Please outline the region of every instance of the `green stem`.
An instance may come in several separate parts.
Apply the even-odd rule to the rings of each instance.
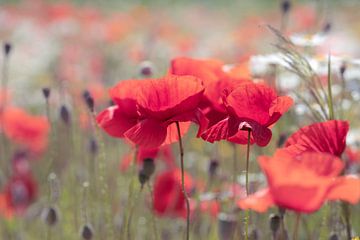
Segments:
[[[328,60],[328,98],[329,116],[329,120],[333,120],[334,118],[334,111],[332,95],[331,82],[331,56],[329,53]]]
[[[186,203],[186,208],[187,212],[186,219],[186,240],[189,240],[190,228],[190,205],[188,196],[185,188],[184,175],[184,163],[183,156],[184,158],[184,153],[181,135],[180,127],[179,122],[175,122],[176,124],[178,134],[179,142],[180,155],[181,173],[182,189]]]
[[[346,229],[347,239],[349,239],[350,240],[352,236],[351,235],[351,228],[350,217],[350,213],[349,204],[344,202],[341,202],[343,216],[345,220]]]
[[[232,145],[233,147],[233,202],[235,207],[236,205],[236,186],[237,178],[236,180],[237,176],[237,153],[236,144],[233,143]]]
[[[299,226],[301,215],[300,213],[297,213],[296,218],[296,220],[294,228],[293,236],[293,240],[297,240],[298,238],[298,232]]]
[[[152,224],[154,235],[155,240],[158,240],[159,239],[158,234],[157,226],[155,216],[154,218],[154,213],[152,210],[151,214],[151,218]],[[154,202],[153,192],[151,186],[149,182],[147,182],[147,186],[150,194],[151,196],[151,206],[153,206]]]
[[[248,138],[247,145],[246,162],[246,170],[245,174],[247,175],[245,177],[246,181],[246,196],[250,195],[249,194],[249,178],[248,180],[249,165],[250,147],[250,138],[251,130],[248,130]],[[245,213],[246,213],[245,220],[245,240],[248,240],[248,236],[249,220],[249,212],[248,208]]]

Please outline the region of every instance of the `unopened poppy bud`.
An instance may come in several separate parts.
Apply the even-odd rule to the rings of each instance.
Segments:
[[[89,91],[85,90],[87,91],[84,91],[83,96],[83,98],[87,106],[91,112],[94,112],[94,100]]]
[[[287,134],[283,133],[281,134],[280,135],[277,143],[277,147],[282,147],[285,142],[287,138]]]
[[[330,22],[327,22],[324,26],[322,31],[324,32],[322,33],[327,33],[331,31],[332,26]]]
[[[271,214],[269,219],[270,221],[270,228],[273,234],[275,234],[278,230],[280,226],[281,221],[281,217],[279,215],[275,214]]]
[[[256,229],[252,229],[252,230],[249,235],[249,240],[256,240],[260,239],[259,236],[259,231]]]
[[[281,11],[285,14],[289,12],[291,8],[291,1],[289,0],[283,0],[281,3]]]
[[[214,159],[210,160],[210,161],[208,170],[211,177],[215,176],[219,165],[219,163],[217,159]]]
[[[140,74],[145,77],[148,77],[152,76],[153,72],[153,66],[151,62],[149,61],[143,61],[140,65]]]
[[[82,239],[86,240],[90,240],[92,239],[94,234],[93,235],[93,230],[91,225],[89,224],[85,224],[81,229],[81,230],[80,234]]]
[[[336,233],[332,233],[331,235],[330,233],[329,240],[339,240],[339,238],[337,234]]]
[[[5,56],[8,56],[10,54],[12,47],[12,45],[8,42],[6,42],[5,44],[4,42],[3,49]]]
[[[154,173],[155,169],[154,159],[150,158],[145,158],[143,161],[143,165],[142,170],[144,173],[145,174],[150,178],[153,173]]]
[[[91,154],[96,155],[98,151],[98,145],[96,139],[92,138],[91,138],[89,142],[89,150]]]
[[[343,63],[340,68],[340,73],[341,77],[344,77],[344,73],[345,73],[347,67],[345,63]]]
[[[149,180],[149,176],[146,174],[144,174],[146,173],[142,170],[141,169],[138,175],[138,178],[141,185],[141,188],[143,188],[144,184]]]
[[[62,120],[65,124],[70,124],[70,112],[69,112],[67,107],[64,104],[62,107],[61,105],[60,112],[60,116]]]
[[[42,88],[42,92],[45,99],[48,99],[50,95],[51,91],[50,88],[44,87],[46,88]]]
[[[224,240],[229,240],[233,238],[237,224],[236,217],[234,214],[220,213],[218,216],[218,226],[219,235],[219,239]]]
[[[43,213],[43,218],[45,223],[50,226],[54,226],[58,222],[59,218],[59,215],[57,209],[54,207],[49,207],[45,209]]]

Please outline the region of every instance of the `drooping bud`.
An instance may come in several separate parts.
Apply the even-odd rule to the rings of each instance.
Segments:
[[[281,221],[281,217],[279,215],[275,214],[271,214],[269,219],[270,227],[271,230],[274,235],[275,235],[278,230],[280,226]]]
[[[89,142],[89,144],[88,148],[90,152],[92,155],[96,155],[98,151],[98,146],[97,142],[95,138],[91,138]]]
[[[260,235],[258,230],[255,228],[254,230],[253,228],[249,235],[249,240],[256,240],[260,239],[259,235]]]
[[[54,207],[47,207],[49,208],[45,208],[43,211],[42,217],[44,221],[47,225],[52,226],[56,225],[59,219],[59,217],[58,210]]]
[[[219,239],[224,240],[228,240],[233,239],[233,236],[235,232],[237,225],[236,217],[234,214],[220,213],[218,216],[218,229]]]
[[[70,124],[70,113],[68,109],[65,105],[62,105],[60,109],[60,116],[63,122],[68,125]]]
[[[331,235],[330,233],[329,240],[339,240],[339,238],[337,234],[336,233],[332,233]]]
[[[7,56],[10,54],[12,47],[11,43],[7,42],[5,42],[3,46],[4,55]]]
[[[219,167],[219,161],[217,159],[214,159],[210,160],[208,171],[210,176],[210,177],[214,177],[216,175],[218,167]]]
[[[277,147],[280,147],[278,148],[282,147],[285,142],[287,138],[287,134],[283,133],[281,133],[277,142]]]
[[[329,33],[331,30],[332,26],[330,22],[326,22],[326,23],[323,28],[322,31],[324,33]]]
[[[281,3],[281,10],[283,14],[285,14],[289,12],[291,8],[291,1],[289,0],[283,0]]]
[[[142,62],[141,62],[140,66],[140,70],[139,70],[141,75],[145,77],[151,77],[153,74],[153,64],[149,61],[144,61]]]
[[[86,240],[90,240],[92,239],[94,234],[93,233],[93,229],[91,225],[89,224],[85,224],[81,229],[80,234],[82,239]]]
[[[141,185],[141,188],[143,188],[144,184],[149,180],[149,176],[146,174],[145,174],[144,170],[140,170],[138,176],[139,181]]]
[[[94,100],[89,91],[85,90],[83,94],[83,98],[85,103],[89,109],[91,111],[89,112],[94,112]]]
[[[155,168],[154,159],[150,158],[146,158],[143,160],[143,164],[142,169],[143,173],[147,175],[149,179],[155,171]]]
[[[46,87],[44,88],[42,88],[42,92],[45,99],[47,100],[49,97],[51,92],[50,88]]]
[[[344,62],[340,67],[340,74],[343,79],[345,72],[347,68],[347,66]]]

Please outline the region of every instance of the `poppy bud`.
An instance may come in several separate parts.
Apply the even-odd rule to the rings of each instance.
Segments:
[[[138,173],[138,178],[141,185],[141,188],[143,188],[143,185],[149,180],[149,176],[143,171],[145,170],[140,170],[139,175]]]
[[[45,99],[48,99],[50,95],[51,91],[50,88],[44,87],[46,88],[42,88],[42,92]]]
[[[89,150],[91,154],[96,155],[98,151],[98,145],[96,139],[92,138],[91,138],[89,142]]]
[[[87,106],[91,112],[94,112],[94,100],[89,91],[85,90],[83,94],[83,98]]]
[[[150,158],[145,158],[143,161],[143,165],[142,169],[143,173],[147,175],[148,177],[149,179],[153,173],[154,173],[155,169],[154,159]]]
[[[275,214],[271,214],[269,220],[270,218],[270,228],[273,234],[277,234],[276,233],[278,230],[280,226],[281,221],[281,217],[279,215]]]
[[[70,114],[67,107],[64,104],[62,107],[61,105],[60,112],[60,116],[62,120],[65,124],[70,124]]]
[[[54,226],[58,222],[59,216],[57,209],[54,207],[49,207],[45,209],[43,213],[43,219],[46,224],[50,226]]]
[[[345,63],[343,63],[340,68],[340,71],[341,77],[344,77],[344,73],[345,73],[347,67]]]
[[[337,234],[336,233],[332,233],[329,237],[329,240],[339,240],[339,238]]]
[[[82,228],[80,234],[82,238],[82,239],[87,240],[91,240],[93,237],[93,230],[91,225],[89,224],[85,224]]]
[[[277,147],[280,147],[278,148],[282,147],[285,142],[287,138],[287,134],[283,133],[281,134],[280,135],[277,143]]]
[[[283,0],[281,3],[281,10],[284,14],[288,13],[291,7],[291,1],[289,0]]]
[[[5,56],[8,56],[10,54],[12,47],[12,45],[8,42],[6,42],[5,44],[4,42],[3,49]]]
[[[332,27],[332,26],[330,22],[327,22],[324,26],[322,31],[323,33],[327,33],[330,32],[330,31]]]
[[[140,65],[140,74],[145,77],[149,77],[152,76],[153,72],[153,67],[151,62],[149,61],[143,61]]]
[[[209,168],[208,169],[210,176],[211,177],[215,176],[219,165],[219,163],[217,159],[212,159],[209,164]]]
[[[228,240],[232,239],[233,236],[237,225],[236,216],[233,214],[221,213],[218,215],[219,237],[219,239],[224,240]]]
[[[252,230],[249,235],[249,240],[256,240],[260,239],[259,236],[259,231],[256,229],[252,229]]]

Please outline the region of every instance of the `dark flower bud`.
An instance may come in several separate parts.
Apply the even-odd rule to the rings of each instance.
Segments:
[[[45,209],[43,213],[43,219],[46,224],[50,226],[55,226],[53,225],[57,224],[57,223],[59,219],[59,215],[57,209],[54,207],[49,207]]]
[[[336,233],[332,233],[331,235],[330,233],[329,240],[339,240],[339,238],[337,234]]]
[[[277,142],[277,147],[280,147],[278,148],[282,147],[285,142],[287,138],[287,134],[283,133],[282,134],[281,133]]]
[[[4,42],[3,49],[5,56],[8,56],[10,54],[12,47],[12,45],[8,42],[6,42],[5,44]]]
[[[94,112],[94,100],[89,91],[85,90],[83,94],[83,97],[84,101],[89,109],[91,111],[89,112]]]
[[[237,225],[236,217],[234,214],[220,213],[218,216],[218,223],[219,239],[223,240],[227,240],[232,239],[236,229]]]
[[[91,138],[89,142],[89,150],[91,154],[96,155],[98,151],[98,145],[96,139],[92,138]]]
[[[340,71],[341,77],[344,77],[344,73],[345,73],[347,67],[345,63],[343,63],[340,68]]]
[[[325,33],[329,33],[331,30],[332,26],[330,22],[327,22],[324,26],[322,32]]]
[[[153,67],[151,62],[147,61],[143,61],[140,65],[140,74],[145,77],[149,77],[152,76],[153,72]]]
[[[289,0],[283,0],[281,3],[281,11],[285,14],[289,12],[291,8],[291,1]]]
[[[46,88],[42,88],[42,92],[45,99],[48,99],[50,95],[51,91],[50,88],[44,87]]]
[[[219,163],[217,159],[214,159],[210,160],[210,161],[208,170],[211,177],[215,176],[219,165]]]
[[[260,239],[259,235],[259,231],[256,229],[252,229],[252,230],[249,235],[249,240],[256,240]]]
[[[271,214],[269,219],[270,221],[270,228],[273,234],[275,234],[278,230],[280,226],[281,221],[281,217],[279,215],[275,214]]]
[[[150,158],[145,158],[143,161],[143,165],[142,169],[143,173],[147,175],[148,177],[149,179],[153,173],[154,173],[155,169],[154,159]]]
[[[94,234],[93,235],[93,230],[91,225],[89,224],[85,224],[82,228],[80,234],[82,239],[86,240],[90,240],[92,239]]]
[[[144,184],[149,180],[149,176],[146,174],[144,174],[146,173],[142,170],[141,169],[138,175],[138,178],[141,185],[141,188],[143,188]]]
[[[70,124],[70,113],[68,109],[64,104],[62,107],[61,105],[60,112],[60,116],[63,122],[68,125]]]

